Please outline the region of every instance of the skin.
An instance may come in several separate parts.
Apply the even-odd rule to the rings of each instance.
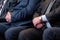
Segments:
[[[32,22],[33,22],[35,28],[41,28],[45,25],[44,24],[41,17],[39,16],[40,17],[35,17]]]
[[[7,12],[7,14],[5,18],[8,23],[12,22],[11,21],[11,12]]]

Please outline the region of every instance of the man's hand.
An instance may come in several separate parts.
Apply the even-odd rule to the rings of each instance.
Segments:
[[[37,17],[33,19],[33,23],[36,28],[42,28],[44,25],[42,20],[41,17]]]
[[[9,12],[7,12],[6,18],[5,16],[6,21],[10,23],[11,21],[11,13]]]

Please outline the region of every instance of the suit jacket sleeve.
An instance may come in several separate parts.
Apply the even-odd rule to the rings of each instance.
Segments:
[[[33,15],[33,13],[36,9],[38,6],[37,5],[39,2],[39,0],[21,0],[19,4],[14,7],[13,10],[11,18],[12,22],[14,22],[18,20],[23,20],[27,18],[28,18]]]
[[[48,21],[53,23],[54,22],[60,21],[59,17],[60,19],[60,6],[48,14],[46,14],[46,16],[48,20]]]

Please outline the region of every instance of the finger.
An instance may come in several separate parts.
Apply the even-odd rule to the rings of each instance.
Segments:
[[[39,24],[35,27],[38,28],[42,28],[43,26],[43,24]]]

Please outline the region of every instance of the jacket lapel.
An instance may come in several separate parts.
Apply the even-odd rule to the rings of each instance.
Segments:
[[[50,2],[50,0],[45,0],[42,4],[41,9],[42,7],[41,13],[44,14],[45,14],[47,8]]]

